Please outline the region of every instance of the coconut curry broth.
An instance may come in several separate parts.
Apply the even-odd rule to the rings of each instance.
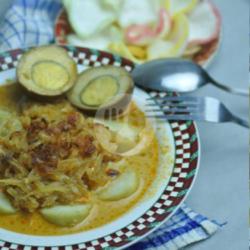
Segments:
[[[91,201],[93,207],[88,217],[80,224],[74,227],[60,227],[47,222],[38,212],[31,214],[19,212],[13,215],[0,215],[0,227],[8,230],[31,235],[57,235],[70,234],[92,229],[106,224],[116,219],[124,214],[141,200],[142,200],[156,177],[157,168],[159,160],[159,146],[155,136],[152,140],[150,147],[150,154],[143,152],[138,155],[125,158],[126,165],[122,168],[133,169],[137,173],[140,178],[140,183],[139,187],[135,193],[129,197],[118,201],[102,201],[98,199],[94,193],[92,193]],[[27,100],[27,96],[25,96],[18,85],[14,84],[0,87],[0,108],[6,109],[13,112],[17,112],[21,103]],[[129,113],[131,123],[135,126],[140,126],[144,118],[143,114],[133,103],[130,108],[133,109]]]

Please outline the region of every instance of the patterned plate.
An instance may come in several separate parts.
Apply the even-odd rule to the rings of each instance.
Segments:
[[[190,121],[185,122],[174,122],[166,123],[169,129],[169,133],[173,139],[173,147],[174,163],[169,178],[157,197],[148,207],[144,208],[138,213],[134,207],[131,212],[134,216],[132,221],[119,219],[119,223],[108,225],[109,229],[107,230],[96,229],[90,237],[87,231],[79,234],[56,237],[36,237],[19,234],[0,229],[0,249],[5,250],[23,249],[42,250],[68,250],[72,249],[93,250],[107,249],[106,250],[125,248],[138,241],[147,235],[152,232],[168,219],[175,213],[178,208],[183,202],[191,189],[198,171],[200,153],[198,132],[195,124]],[[119,67],[123,67],[130,72],[135,65],[130,61],[109,53],[85,48],[77,48],[69,46],[65,46],[71,56],[72,56],[79,66],[85,66],[90,67],[104,65],[115,65]],[[15,77],[15,68],[20,57],[24,51],[19,49],[0,54],[0,78],[2,83],[6,79]],[[150,92],[151,97],[164,94]]]
[[[195,55],[194,54],[193,60],[197,63],[201,65],[206,68],[210,65],[216,56],[220,46],[222,38],[222,31],[220,37],[217,38],[208,43],[209,44],[204,45],[201,51]],[[56,43],[63,45],[67,44],[66,36],[71,33],[73,33],[73,31],[70,25],[66,12],[63,8],[59,13],[56,20],[54,28],[54,32]]]

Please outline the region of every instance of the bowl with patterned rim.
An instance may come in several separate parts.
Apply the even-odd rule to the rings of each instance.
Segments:
[[[0,249],[10,250],[17,249],[42,249],[46,250],[76,249],[96,250],[103,249],[123,249],[133,244],[154,231],[171,217],[187,197],[192,187],[198,172],[200,157],[200,144],[199,135],[195,123],[191,121],[180,122],[173,121],[162,123],[161,127],[157,127],[157,137],[160,144],[161,138],[168,138],[168,145],[170,149],[168,158],[160,158],[159,165],[159,169],[168,173],[156,181],[157,187],[153,195],[137,204],[126,213],[116,220],[106,225],[91,230],[78,233],[59,236],[37,236],[27,235],[10,231],[4,229],[0,229]],[[107,52],[85,48],[80,48],[69,46],[63,46],[77,63],[79,71],[91,67],[95,67],[103,65],[113,65],[124,68],[128,71],[131,71],[135,65],[130,61]],[[4,52],[0,54],[0,78],[2,83],[9,79],[15,79],[15,69],[19,59],[26,50],[20,49]],[[146,92],[136,88],[133,99],[139,106],[150,97],[173,95],[169,93]],[[168,163],[165,159],[171,159]]]
[[[220,35],[220,36],[215,38],[209,42],[205,44],[202,45],[202,49],[197,53],[193,56],[192,60],[206,68],[210,65],[215,58],[219,50],[222,39],[222,32],[221,30]],[[59,13],[57,17],[55,22],[54,29],[55,42],[58,44],[62,45],[66,45],[68,44],[67,39],[67,35],[74,33],[74,32],[71,26],[65,9],[63,7]],[[215,6],[213,7],[216,8],[216,11],[219,15],[219,12]]]

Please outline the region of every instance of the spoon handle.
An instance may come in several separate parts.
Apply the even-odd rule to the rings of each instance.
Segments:
[[[247,97],[249,96],[249,92],[248,90],[233,88],[230,87],[222,84],[220,83],[219,83],[213,79],[210,79],[211,83],[215,86],[223,90],[231,93],[234,94]]]

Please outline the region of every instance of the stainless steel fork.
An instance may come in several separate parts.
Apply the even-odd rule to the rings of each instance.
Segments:
[[[190,120],[212,122],[217,123],[232,122],[236,123],[246,128],[249,128],[249,121],[243,119],[233,114],[225,105],[215,98],[209,97],[175,96],[173,97],[153,97],[148,99],[149,102],[145,105],[149,108],[146,111],[148,117],[164,120]]]

